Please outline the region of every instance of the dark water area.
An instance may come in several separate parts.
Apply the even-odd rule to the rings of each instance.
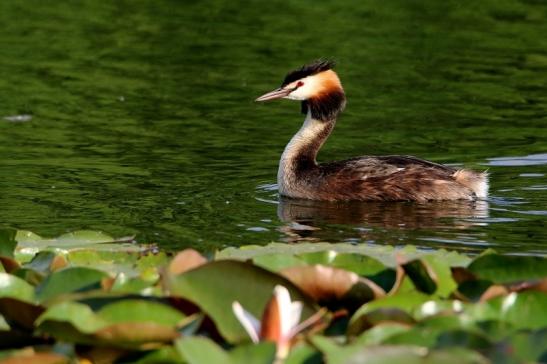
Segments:
[[[428,249],[445,248],[476,253],[488,247],[511,254],[547,254],[547,3],[541,0],[425,1],[214,1],[70,1],[56,2],[3,0],[0,7],[0,225],[53,236],[75,229],[103,230],[118,236],[134,234],[139,242],[154,242],[171,250],[190,246],[207,252],[220,247],[283,241],[322,241],[364,244],[413,244]],[[278,159],[287,141],[299,128],[303,118],[296,103],[287,101],[258,105],[252,99],[279,85],[287,71],[320,57],[334,58],[347,94],[348,106],[319,157],[323,161],[368,154],[410,154],[437,162],[489,171],[492,179],[489,201],[421,204],[405,203],[351,203],[329,204],[279,199],[275,188]]]

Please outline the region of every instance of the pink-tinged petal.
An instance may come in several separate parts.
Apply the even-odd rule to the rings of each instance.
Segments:
[[[293,336],[297,333],[293,331],[296,326],[297,326],[300,321],[301,315],[303,309],[303,305],[302,302],[296,301],[291,303],[291,311],[289,325],[289,336]]]
[[[292,314],[292,306],[289,291],[284,287],[280,285],[276,285],[274,289],[274,296],[279,308],[280,322],[280,337],[286,337],[288,336],[293,325]]]
[[[248,334],[251,339],[254,343],[259,343],[259,334],[261,329],[261,325],[259,321],[250,313],[243,308],[237,301],[234,301],[232,305],[233,312]]]

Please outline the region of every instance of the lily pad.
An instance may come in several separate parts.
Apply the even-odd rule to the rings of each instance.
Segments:
[[[34,287],[32,286],[22,279],[10,274],[0,272],[0,298],[13,298],[17,299],[21,301],[30,302],[34,302],[35,298]]]
[[[101,280],[109,276],[104,272],[94,269],[82,267],[72,267],[57,271],[48,276],[37,288],[36,292],[38,301],[44,301],[52,298],[58,295],[70,292],[101,288]]]
[[[344,270],[318,264],[311,266],[298,266],[285,269],[280,273],[283,275],[316,301],[334,309],[346,307],[353,312],[364,303],[384,296],[385,292],[373,282],[354,273]]]
[[[489,280],[496,283],[508,283],[518,281],[537,279],[541,279],[547,277],[547,265],[544,258],[539,257],[521,256],[509,256],[493,254],[489,254],[478,257],[466,268],[472,273],[484,280]]]
[[[106,306],[96,314],[91,308],[85,304],[69,301],[53,305],[42,315],[36,321],[39,331],[50,334],[59,339],[82,343],[98,343],[113,346],[134,348],[143,346],[150,347],[176,339],[179,335],[176,330],[176,325],[181,323],[184,316],[173,309],[158,303],[134,300],[115,302]]]
[[[205,264],[198,268],[176,276],[170,276],[167,282],[171,294],[188,300],[199,306],[215,323],[221,334],[230,342],[237,342],[247,339],[246,332],[231,311],[232,303],[237,300],[242,306],[256,317],[260,316],[276,285],[285,286],[290,292],[291,298],[296,301],[302,301],[304,305],[303,316],[308,317],[315,311],[311,302],[295,285],[288,280],[267,270],[244,262],[224,260]]]
[[[428,265],[428,264],[421,260],[414,260],[401,265],[407,275],[412,281],[416,289],[427,294],[433,294],[437,289],[437,277],[435,273]]]
[[[270,364],[274,363],[275,357],[275,346],[273,343],[265,342],[254,345],[248,345],[240,346],[229,352],[225,351],[215,343],[209,339],[203,337],[179,338],[175,343],[176,348],[188,364],[206,364],[215,363],[238,364],[254,363],[259,364]]]
[[[125,299],[104,306],[98,311],[97,316],[103,319],[110,323],[135,322],[152,322],[161,325],[172,326],[176,326],[187,317],[179,311],[170,306],[160,303],[147,300],[137,299]]]

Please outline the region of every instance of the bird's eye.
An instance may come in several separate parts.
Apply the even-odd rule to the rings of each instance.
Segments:
[[[303,86],[304,84],[304,82],[300,81],[298,81],[298,83],[296,85],[297,88]]]

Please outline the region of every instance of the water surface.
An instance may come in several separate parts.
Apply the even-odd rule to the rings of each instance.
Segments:
[[[538,0],[428,1],[248,1],[208,0],[194,3],[177,1],[53,2],[4,0],[0,4],[0,47],[0,223],[5,226],[31,230],[46,236],[83,228],[104,230],[116,235],[136,234],[137,240],[175,249],[190,246],[205,250],[234,245],[280,241],[321,240],[362,244],[414,244],[426,248],[446,247],[476,253],[488,247],[517,254],[546,254],[547,244],[547,3]],[[286,101],[257,106],[251,100],[278,85],[286,72],[320,56],[334,58],[348,97],[348,107],[320,156],[321,160],[341,159],[362,154],[409,154],[439,162],[491,172],[491,199],[482,203],[386,204],[324,204],[279,200],[274,183],[278,159],[286,143],[300,125],[299,105]]]

